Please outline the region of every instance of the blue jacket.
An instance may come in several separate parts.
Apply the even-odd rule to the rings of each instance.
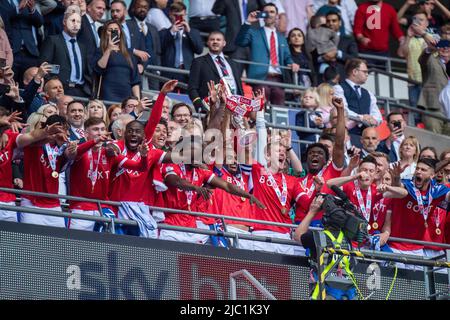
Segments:
[[[251,51],[250,61],[257,62],[266,64],[270,64],[270,46],[263,27],[258,28],[254,28],[247,24],[243,24],[237,36],[235,43],[241,47],[250,47]],[[293,63],[288,44],[286,38],[281,33],[277,32],[278,48],[278,58],[280,66],[286,66]],[[269,67],[267,66],[249,64],[248,77],[250,78],[264,80],[266,79]],[[286,70],[282,70],[283,78]]]

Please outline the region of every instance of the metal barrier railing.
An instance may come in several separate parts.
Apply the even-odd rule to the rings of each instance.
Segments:
[[[260,224],[271,226],[287,227],[293,229],[299,225],[274,222],[269,221],[237,217],[211,213],[197,212],[166,208],[161,207],[149,206],[150,210],[168,212],[166,213],[186,214],[220,219],[224,225],[225,230],[227,225],[226,220],[230,220]],[[95,203],[99,205],[101,211],[101,204],[112,206],[121,206],[120,202],[78,197],[65,195],[53,194],[24,190],[6,188],[0,188],[0,192],[6,192],[14,194],[36,196],[58,199],[64,199],[69,200]],[[60,215],[68,218],[72,217],[78,219],[87,220],[110,223],[117,223],[136,226],[137,222],[126,220],[119,220],[115,218],[110,218],[95,216],[75,215],[71,213],[66,213],[26,207],[19,207],[27,211],[33,210],[28,213],[33,213],[58,216]],[[164,228],[173,230],[189,232],[195,232],[212,235],[219,235],[235,237],[234,233],[214,231],[199,229],[164,225]],[[388,241],[395,242],[402,242],[427,246],[439,247],[443,249],[450,249],[450,245],[441,243],[429,242],[417,240],[401,238],[390,237]],[[292,240],[288,240],[257,236],[259,240],[266,241],[294,245],[300,245]],[[13,206],[0,204],[0,209],[12,211],[17,211],[18,206]],[[255,236],[250,236],[243,234],[238,234],[240,238],[251,240],[256,240]],[[310,227],[310,230],[323,230],[320,228]]]

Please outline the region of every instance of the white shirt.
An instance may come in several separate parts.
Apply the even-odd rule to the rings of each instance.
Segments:
[[[170,31],[170,32],[172,35],[172,36],[176,37],[177,33],[179,35],[179,39],[175,38],[174,41],[179,41],[180,43],[180,49],[179,55],[180,65],[183,64],[184,64],[183,51],[183,45],[182,40],[183,42],[183,37],[185,37],[184,33],[184,29],[180,29],[178,32],[174,32]]]
[[[142,21],[141,21],[135,17],[134,18],[135,20],[138,26],[138,27],[140,30],[143,29],[145,34],[148,34],[148,27],[145,21],[146,20]]]
[[[122,24],[122,29],[124,33],[126,41],[127,47],[129,50],[131,47],[131,38],[130,31],[125,21]]]
[[[158,31],[162,30],[163,29],[167,29],[171,28],[172,24],[170,20],[161,9],[155,8],[151,8],[148,13],[147,16],[146,21],[156,27]]]
[[[218,55],[212,54],[211,51],[209,54],[213,60],[217,70],[222,79],[222,77],[224,77],[222,70],[219,65],[217,61],[217,57],[220,56],[225,65],[229,75],[225,79],[230,86],[232,90],[235,94],[237,89],[236,81],[233,74],[231,67],[225,58],[222,52]]]
[[[446,87],[444,87],[444,88],[440,94],[439,99],[439,100],[443,107],[444,114],[445,114],[447,118],[450,118],[450,79]]]
[[[380,123],[381,125],[382,120],[382,116],[380,111],[377,105],[377,100],[375,96],[374,96],[372,92],[368,91],[370,96],[371,101],[370,106],[370,112],[369,114],[375,118],[379,126]],[[338,97],[343,99],[344,105],[344,106],[350,117],[361,118],[361,116],[357,114],[357,113],[353,111],[348,109],[348,104],[344,94],[344,91],[341,85],[338,84],[333,87],[334,89],[334,95]],[[355,83],[348,79],[344,80],[355,90]],[[361,86],[358,90],[361,96]]]
[[[62,34],[65,40],[65,41],[68,51],[70,59],[71,67],[70,81],[76,83],[80,84],[84,83],[83,78],[82,57],[78,42],[75,42],[75,50],[78,57],[78,59],[80,70],[79,69],[80,74],[80,78],[76,79],[76,73],[75,58],[73,53],[72,44],[70,41],[72,37],[65,32],[63,30]],[[75,38],[72,39],[76,40],[76,36]]]
[[[212,12],[212,8],[215,2],[215,0],[189,0],[189,18],[194,17],[203,17],[214,16],[216,15]]]
[[[94,33],[97,45],[98,48],[100,44],[100,38],[98,34],[98,28],[99,28],[101,24],[97,22],[94,22],[94,20],[88,15],[90,14],[86,14],[86,16],[89,22],[91,30],[92,28],[92,24],[94,23],[95,31]]]
[[[272,33],[273,32],[274,32],[275,44],[277,59],[278,60],[278,64],[280,64],[279,53],[278,55],[279,52],[278,47],[279,49],[277,33],[275,28],[272,29],[265,26],[264,27],[265,34],[266,36],[267,42],[269,49],[269,62],[270,60],[270,41]],[[281,70],[279,67],[273,68],[275,67],[270,66],[268,70],[268,73],[276,73],[281,74]]]

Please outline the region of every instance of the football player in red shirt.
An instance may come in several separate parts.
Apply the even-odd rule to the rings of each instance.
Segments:
[[[108,138],[106,126],[105,122],[99,118],[89,118],[84,124],[87,141],[90,147],[89,151],[82,154],[78,151],[71,168],[70,190],[72,196],[82,197],[103,200],[108,200],[110,179],[112,170],[121,170],[122,168],[140,171],[146,171],[148,162],[147,157],[149,147],[144,142],[140,144],[138,151],[140,152],[141,157],[140,161],[134,161],[122,155],[112,155],[108,154],[102,145]],[[98,205],[94,202],[70,201],[70,208],[72,213],[101,216]],[[70,219],[68,226],[70,229],[74,229],[92,231],[94,227],[95,222],[87,220],[74,219]]]
[[[332,149],[332,155],[330,155],[327,146],[320,143],[317,143],[309,145],[306,151],[307,160],[306,161],[308,174],[301,180],[300,184],[310,198],[315,190],[313,181],[315,176],[322,178],[326,181],[333,178],[340,177],[344,166],[345,152],[344,148],[345,132],[345,118],[344,105],[342,99],[334,97],[332,101],[337,111],[337,119],[336,138],[335,143]],[[296,223],[300,222],[305,216],[309,208],[307,207],[303,209],[300,206],[296,208],[296,215],[295,219]],[[311,226],[321,226],[321,221],[322,213],[320,213],[315,216],[315,220],[311,222]],[[323,193],[332,193],[328,188],[324,187]]]
[[[402,180],[403,184],[409,193],[402,199],[395,199],[392,201],[391,236],[394,237],[418,240],[430,240],[430,233],[434,233],[437,235],[443,234],[442,223],[436,223],[435,215],[434,211],[443,200],[450,201],[450,188],[441,184],[437,184],[433,179],[435,174],[436,160],[426,158],[422,158],[418,160],[413,180]],[[390,246],[395,253],[424,256],[424,245],[402,242],[390,242]],[[398,264],[400,267],[413,268],[413,266]]]
[[[46,139],[50,136],[63,131],[62,128],[57,122],[42,129],[40,128],[27,133],[20,134],[8,129],[2,133],[7,137],[6,145],[0,149],[0,186],[4,188],[13,188],[12,162],[13,158],[13,153],[16,148],[23,148]],[[10,113],[12,114],[0,117],[0,127],[5,128],[9,128],[13,122],[21,120],[20,113],[16,112]],[[15,205],[16,196],[14,194],[5,192],[0,192],[0,203],[13,206]],[[0,220],[7,221],[17,222],[17,212],[5,210],[0,210]]]
[[[165,182],[169,189],[163,194],[165,204],[168,208],[191,211],[196,211],[198,207],[198,197],[203,197],[206,201],[210,198],[212,191],[204,187],[207,184],[214,188],[219,188],[231,194],[250,200],[250,204],[255,203],[258,208],[264,209],[265,207],[256,197],[235,185],[227,182],[215,176],[213,172],[207,169],[203,169],[203,158],[202,139],[198,136],[186,136],[178,145],[178,147],[189,154],[183,154],[182,158],[177,158],[177,163],[164,165],[162,171]],[[206,243],[208,236],[199,234],[167,230],[161,230],[158,238],[169,240],[198,243]],[[166,213],[165,224],[194,228],[198,227],[194,215]]]

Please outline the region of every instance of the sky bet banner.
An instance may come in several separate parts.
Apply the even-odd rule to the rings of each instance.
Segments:
[[[208,299],[229,300],[230,296],[229,274],[245,268],[278,299],[308,299],[308,290],[309,268],[306,258],[254,252],[147,239],[142,238],[77,231],[5,222],[0,222],[0,299],[134,299],[155,300],[176,299],[191,300]],[[359,287],[364,296],[373,299],[385,299],[392,282],[393,270],[381,268],[376,264],[362,264],[358,265],[357,279]],[[423,281],[423,272],[414,272],[399,271],[390,299],[423,299],[425,295],[425,287]],[[237,284],[237,295],[239,299],[266,299],[247,281],[238,277]],[[437,290],[444,290],[445,276],[442,276],[442,284],[437,284]]]

